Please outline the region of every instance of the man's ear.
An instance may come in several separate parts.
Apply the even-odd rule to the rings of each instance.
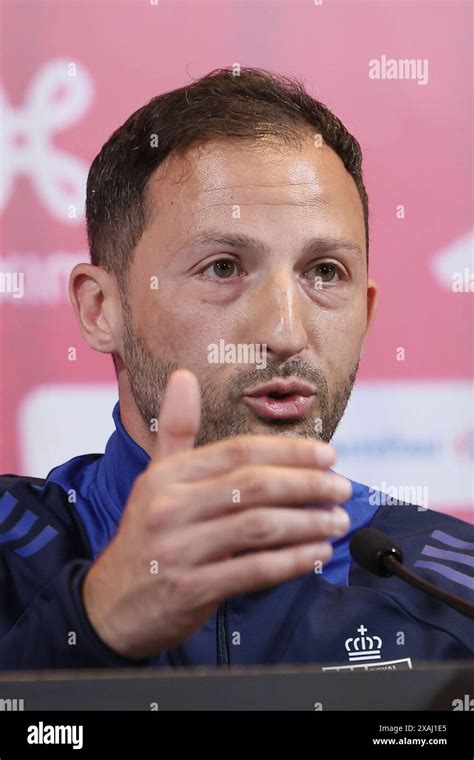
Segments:
[[[119,289],[115,277],[100,267],[86,263],[82,263],[75,266],[71,274],[69,285],[69,295],[82,335],[90,347],[101,352],[110,353],[120,350],[121,325],[121,305]]]
[[[367,294],[367,324],[365,333],[364,340],[366,339],[375,316],[377,300],[378,290],[378,286],[374,279],[368,277]]]

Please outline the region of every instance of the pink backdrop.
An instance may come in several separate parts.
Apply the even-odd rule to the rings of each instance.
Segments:
[[[106,139],[129,114],[157,94],[183,85],[220,66],[257,66],[303,78],[309,90],[336,112],[362,144],[365,158],[365,177],[371,203],[371,273],[380,283],[378,315],[361,364],[360,379],[334,443],[339,453],[338,469],[344,474],[384,490],[412,489],[430,506],[472,521],[474,440],[473,379],[472,244],[472,2],[351,1],[169,2],[162,0],[47,2],[3,2],[3,67],[1,78],[2,165],[0,173],[3,218],[0,267],[0,418],[1,422],[0,471],[44,476],[51,467],[79,453],[101,450],[111,429],[111,410],[116,394],[111,360],[83,345],[67,296],[67,275],[76,261],[88,259],[83,209],[87,168]],[[395,60],[412,59],[425,66],[425,77],[404,78],[401,66],[396,77],[373,79],[368,72],[384,57]],[[461,286],[452,287],[459,274]]]

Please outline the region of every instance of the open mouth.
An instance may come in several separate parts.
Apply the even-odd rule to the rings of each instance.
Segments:
[[[267,394],[248,396],[243,397],[246,403],[260,416],[270,419],[293,419],[302,418],[309,410],[314,401],[314,394],[304,396],[297,393],[283,393],[271,391]]]

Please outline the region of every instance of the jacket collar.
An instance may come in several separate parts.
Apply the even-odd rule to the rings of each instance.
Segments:
[[[108,492],[117,511],[116,516],[120,518],[135,480],[146,468],[151,459],[145,451],[126,431],[121,420],[119,402],[117,402],[113,410],[113,417],[116,429],[109,439],[107,444],[102,462],[105,472],[105,478]]]

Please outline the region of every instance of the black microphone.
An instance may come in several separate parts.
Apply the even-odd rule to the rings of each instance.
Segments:
[[[357,531],[351,539],[349,547],[352,558],[364,569],[380,577],[387,577],[396,575],[410,584],[451,607],[467,617],[474,619],[474,606],[457,596],[438,588],[433,584],[423,579],[403,566],[403,554],[401,548],[387,535],[375,528],[364,528]]]

